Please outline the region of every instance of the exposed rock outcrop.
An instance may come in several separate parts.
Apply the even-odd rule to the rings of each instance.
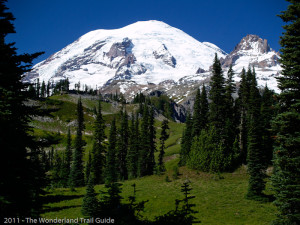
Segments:
[[[158,50],[153,52],[153,56],[154,55],[156,59],[162,59],[164,63],[174,68],[175,68],[176,64],[176,60],[171,54],[168,50],[166,46],[163,44]]]

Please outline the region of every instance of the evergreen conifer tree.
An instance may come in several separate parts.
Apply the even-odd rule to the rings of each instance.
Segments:
[[[72,150],[71,141],[72,143],[71,136],[70,127],[68,127],[67,139],[66,148],[64,151],[63,169],[62,170],[62,183],[63,187],[69,186],[68,185],[69,180],[71,166],[72,158]]]
[[[88,158],[87,162],[86,160],[85,173],[85,180],[86,184],[88,184],[91,172],[92,162],[92,155],[89,151]],[[93,179],[94,181],[94,178]]]
[[[125,109],[125,112],[123,112],[123,108],[120,112],[121,120],[121,125],[119,130],[119,134],[117,142],[118,156],[119,163],[118,161],[119,167],[119,175],[121,180],[126,180],[128,177],[127,169],[127,165],[126,161],[128,149],[128,136],[129,132],[128,123],[128,115]]]
[[[154,124],[154,108],[152,107],[150,108],[149,123],[148,121],[149,127],[149,139],[148,144],[149,142],[149,148],[147,156],[147,160],[146,164],[147,170],[146,174],[148,175],[152,175],[154,171],[155,165],[155,161],[154,154],[156,150],[156,130]]]
[[[271,91],[266,85],[265,87],[262,94],[261,114],[262,130],[262,146],[263,150],[265,153],[265,159],[267,164],[271,164],[271,162],[273,155],[273,148],[274,142],[271,136],[271,121],[273,117],[274,117],[276,112],[275,109],[275,101],[273,97],[275,91]]]
[[[105,155],[104,157],[105,150],[104,141],[106,137],[104,132],[105,128],[105,124],[102,115],[101,105],[101,101],[99,99],[98,104],[98,111],[96,115],[96,119],[94,125],[94,140],[92,152],[93,154],[91,165],[91,171],[94,175],[94,180],[95,184],[98,184],[103,183],[103,169],[105,161]]]
[[[226,160],[226,169],[230,169],[233,167],[234,161],[234,155],[233,146],[234,142],[236,139],[237,132],[235,120],[235,111],[234,104],[235,104],[234,100],[232,96],[236,89],[233,78],[234,76],[234,72],[231,64],[228,71],[228,77],[226,82],[225,91],[225,110],[224,115],[225,119],[224,136],[224,148],[225,152],[224,152]]]
[[[22,82],[23,74],[30,71],[32,64],[32,60],[42,53],[17,55],[14,43],[6,43],[6,36],[16,32],[12,23],[14,18],[5,5],[5,1],[1,0],[0,3],[0,97],[0,140],[2,157],[0,157],[0,164],[1,168],[0,177],[0,218],[7,217],[22,217],[37,216],[38,198],[41,191],[43,178],[40,173],[43,169],[38,167],[39,153],[37,143],[30,134],[30,130],[29,123],[31,119],[30,117],[39,113],[36,108],[25,104],[28,96],[26,92],[28,86]]]
[[[149,127],[149,112],[147,104],[145,102],[143,109],[143,116],[141,124],[141,133],[140,152],[138,164],[138,175],[141,176],[145,176],[147,173],[147,158],[149,151],[150,147],[149,138],[150,134]]]
[[[222,144],[219,140],[220,138],[216,131],[215,126],[210,126],[208,130],[203,129],[198,137],[193,139],[193,141],[187,162],[187,164],[190,168],[195,169],[202,171],[209,172],[221,172],[224,168],[223,159],[224,157],[223,152],[223,148]]]
[[[181,191],[184,195],[184,196],[183,200],[182,200],[184,204],[182,209],[184,212],[186,217],[191,216],[193,220],[194,219],[196,218],[191,215],[192,214],[193,214],[197,212],[198,211],[193,210],[192,207],[195,207],[195,204],[190,203],[190,200],[194,198],[195,198],[195,196],[191,196],[190,193],[190,192],[192,189],[187,181],[185,181],[183,185],[181,187]]]
[[[106,155],[106,159],[105,176],[105,183],[108,184],[112,183],[117,181],[118,177],[117,164],[117,139],[117,134],[115,117],[112,121],[109,136],[108,143],[108,147]]]
[[[46,97],[46,86],[44,81],[42,82],[41,91],[41,96],[42,98]]]
[[[40,96],[40,91],[41,87],[40,89],[40,83],[39,78],[37,78],[36,85],[36,97],[39,98]]]
[[[272,179],[276,199],[275,202],[279,212],[277,218],[274,224],[300,224],[300,150],[300,62],[300,21],[299,17],[300,13],[300,2],[295,0],[289,0],[290,4],[285,12],[284,10],[280,16],[286,24],[283,27],[285,31],[280,41],[282,47],[281,52],[282,76],[278,78],[278,86],[281,90],[279,97],[279,113],[272,124],[272,129],[275,134],[274,165],[274,173]]]
[[[63,166],[63,162],[62,158],[56,149],[54,152],[53,160],[52,173],[51,179],[53,187],[54,186],[59,187],[61,186],[63,177],[62,176]]]
[[[247,79],[246,72],[244,68],[243,67],[241,74],[241,83],[238,92],[238,97],[237,101],[239,114],[239,138],[240,142],[241,158],[242,163],[246,163],[247,155],[247,147],[248,127],[248,123],[247,119],[248,115],[249,95],[250,85]]]
[[[201,126],[201,116],[202,118],[201,111],[200,94],[200,90],[198,87],[196,94],[194,105],[193,120],[193,134],[192,136],[194,137],[199,135],[201,131],[202,127]]]
[[[129,134],[129,145],[127,157],[126,161],[127,163],[128,178],[134,178],[137,176],[137,172],[138,150],[139,150],[137,144],[138,140],[139,142],[138,135],[139,137],[138,127],[136,127],[136,124],[134,115],[132,115]]]
[[[190,202],[191,199],[195,198],[195,196],[191,196],[189,192],[193,189],[189,187],[188,181],[185,181],[183,185],[181,187],[181,192],[183,193],[184,197],[184,198],[180,200],[176,199],[175,202],[175,210],[172,210],[165,214],[161,216],[157,217],[154,223],[156,225],[190,225],[197,223],[201,223],[200,221],[196,221],[196,217],[192,214],[194,214],[198,212],[193,209],[192,208],[196,205],[191,203]],[[180,208],[180,203],[184,203],[182,205]]]
[[[165,167],[164,164],[163,159],[165,152],[165,141],[169,138],[169,134],[167,130],[169,130],[168,121],[169,120],[163,120],[161,127],[160,142],[160,149],[158,163],[158,172],[160,173],[165,171]]]
[[[50,81],[48,80],[46,88],[46,96],[49,97],[50,97]]]
[[[70,177],[70,186],[73,187],[78,187],[83,186],[85,182],[84,183],[83,163],[83,148],[85,144],[82,138],[84,127],[83,106],[82,108],[81,96],[78,101],[77,108],[77,129],[75,141],[75,148],[73,154],[73,160],[71,168]]]
[[[95,217],[98,215],[99,207],[99,202],[97,198],[97,194],[95,192],[94,185],[93,174],[90,174],[88,181],[88,183],[86,189],[86,193],[83,199],[82,207],[81,210],[83,215],[87,218]]]
[[[225,81],[224,79],[220,61],[217,56],[217,54],[216,53],[215,57],[212,70],[212,73],[210,85],[211,89],[209,95],[211,102],[209,106],[210,110],[209,116],[210,124],[216,128],[216,132],[220,135],[223,136],[223,132],[225,123],[224,117],[225,105]]]
[[[193,125],[191,116],[189,112],[188,112],[186,121],[186,125],[183,132],[182,137],[181,143],[180,158],[179,164],[180,166],[184,166],[186,163],[191,149],[193,137],[192,136],[192,127]]]
[[[265,171],[267,166],[264,157],[264,152],[262,148],[262,136],[261,117],[260,113],[261,101],[261,97],[259,91],[257,87],[257,83],[254,68],[252,73],[248,71],[249,74],[251,74],[251,79],[249,97],[249,106],[248,119],[249,123],[248,140],[248,148],[247,150],[248,154],[247,158],[248,172],[250,176],[249,179],[247,198],[252,199],[261,199],[263,195],[262,192],[265,188],[265,182],[264,180],[266,177]]]
[[[200,96],[200,116],[201,114],[200,121],[200,125],[201,129],[207,129],[208,125],[208,118],[209,106],[208,102],[206,89],[203,83]]]
[[[225,90],[225,95],[226,109],[225,107],[226,115],[226,119],[232,120],[233,118],[233,114],[234,100],[232,96],[236,89],[233,78],[234,76],[234,72],[232,68],[232,63],[229,68],[227,76],[228,76],[226,83]]]

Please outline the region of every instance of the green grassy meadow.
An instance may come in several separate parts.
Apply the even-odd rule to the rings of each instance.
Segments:
[[[245,195],[247,191],[248,177],[244,166],[232,173],[227,173],[221,174],[225,179],[218,179],[215,175],[193,171],[181,166],[179,179],[174,180],[172,177],[172,170],[167,171],[166,174],[160,176],[156,175],[141,178],[122,182],[122,196],[124,202],[128,202],[128,197],[133,194],[132,184],[136,183],[137,193],[137,201],[146,200],[150,200],[145,206],[145,210],[141,215],[150,220],[175,208],[175,199],[182,199],[180,187],[186,179],[190,180],[192,189],[191,194],[197,197],[191,201],[197,206],[193,208],[199,212],[195,216],[204,224],[243,224],[247,225],[268,224],[274,219],[276,211],[275,206],[271,203],[264,203],[245,199]],[[75,193],[68,189],[59,188],[50,191],[44,197],[43,212],[41,216],[48,218],[73,218],[82,217],[81,210],[82,199],[85,192],[85,188],[76,188]],[[99,199],[101,199],[100,191],[105,189],[103,185],[98,185],[94,188],[98,194]],[[170,182],[164,181],[167,174],[170,178]]]
[[[183,197],[180,191],[182,185],[184,181],[189,180],[193,189],[190,194],[196,196],[191,202],[197,205],[194,209],[199,212],[195,216],[204,224],[219,224],[258,225],[269,224],[275,218],[276,208],[272,203],[263,203],[245,199],[245,195],[247,191],[248,176],[244,165],[232,173],[225,173],[221,174],[222,180],[217,176],[212,174],[194,171],[184,167],[179,167],[179,176],[175,180],[173,170],[177,166],[179,159],[181,135],[185,125],[183,124],[169,121],[170,133],[170,137],[165,143],[167,147],[164,160],[167,171],[161,175],[154,175],[126,181],[122,182],[122,196],[124,202],[128,202],[128,197],[133,194],[132,184],[136,184],[137,191],[136,195],[137,201],[150,200],[145,205],[145,211],[141,214],[145,219],[154,220],[156,216],[162,215],[175,208],[175,199],[182,199]],[[32,121],[34,135],[42,137],[46,132],[58,132],[62,139],[62,141],[56,148],[60,150],[64,149],[67,129],[67,125],[76,121],[76,107],[78,96],[74,95],[59,95],[51,97],[42,103],[44,107],[56,109],[48,119],[40,119]],[[72,191],[67,188],[48,188],[43,198],[43,207],[41,217],[50,218],[72,218],[83,217],[81,213],[81,207],[85,190],[85,186]],[[98,104],[95,96],[94,98],[82,98],[84,109],[84,114],[86,127],[84,137],[87,143],[84,150],[85,158],[92,147],[93,122],[95,118],[93,113],[93,109]],[[102,109],[103,117],[107,125],[106,134],[109,132],[109,124],[114,116],[118,116],[119,106],[114,106],[110,103],[102,102]],[[159,141],[161,121],[156,120],[155,125],[157,129],[157,150],[160,146]],[[98,194],[98,198],[101,199],[101,190],[105,190],[104,185],[98,185],[94,187]],[[129,105],[125,107],[129,114],[137,108],[137,105]],[[70,125],[74,138],[76,126]],[[154,153],[157,161],[159,152]],[[272,190],[268,190],[266,194],[270,194]],[[169,178],[169,182],[166,181],[166,175]]]

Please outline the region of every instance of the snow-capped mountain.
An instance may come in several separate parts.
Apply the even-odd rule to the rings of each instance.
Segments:
[[[209,71],[216,52],[221,60],[225,70],[231,62],[238,74],[243,67],[247,68],[249,64],[254,65],[259,79],[259,84],[264,85],[267,81],[270,88],[276,88],[275,76],[281,69],[277,62],[278,54],[271,50],[267,42],[254,35],[249,35],[242,39],[241,43],[237,45],[234,51],[228,54],[212,43],[198,41],[182,31],[159,21],[151,21],[138,22],[119,29],[109,30],[95,30],[84,35],[74,42],[35,66],[31,72],[23,80],[33,82],[37,78],[41,81],[57,81],[68,78],[71,84],[71,89],[78,81],[82,85],[87,85],[93,88],[100,88],[104,91],[112,92],[113,87],[124,93],[132,95],[138,91],[151,91],[159,89],[174,97],[189,95],[190,88],[208,80],[210,75]],[[240,77],[236,76],[237,82]]]
[[[266,39],[264,40],[256,35],[248,35],[243,38],[230,54],[228,54],[224,60],[221,60],[224,70],[228,69],[229,65],[233,63],[233,68],[236,72],[240,73],[243,68],[247,69],[250,65],[251,69],[254,66],[257,75],[258,85],[263,86],[267,84],[268,86],[276,91],[279,91],[275,77],[279,75],[282,68],[279,63],[279,59],[280,57],[279,53],[271,49]],[[237,77],[236,81],[239,81],[239,77]]]
[[[42,62],[34,66],[33,71],[26,77],[30,80],[39,76],[41,80],[58,80],[64,78],[69,78],[72,84],[79,81],[83,84],[100,87],[113,80],[119,79],[129,79],[140,84],[154,83],[156,84],[169,79],[177,81],[181,78],[187,75],[194,74],[200,68],[208,70],[216,51],[220,57],[225,57],[226,53],[216,46],[212,44],[199,42],[182,31],[159,21],[146,21],[135,23],[120,29],[110,30],[97,30],[87,33],[71,44]]]

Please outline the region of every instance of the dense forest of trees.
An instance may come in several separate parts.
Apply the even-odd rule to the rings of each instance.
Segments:
[[[6,11],[4,0],[0,0],[0,138],[2,154],[6,157],[1,157],[0,190],[0,217],[38,217],[41,209],[39,197],[46,186],[75,188],[86,186],[86,193],[83,200],[82,212],[85,217],[111,217],[118,220],[118,224],[196,224],[194,205],[189,202],[195,197],[190,195],[191,189],[187,181],[180,187],[184,197],[174,203],[176,208],[150,222],[142,219],[139,215],[144,208],[147,201],[137,202],[135,184],[133,195],[129,197],[129,203],[122,203],[122,181],[155,174],[162,175],[166,170],[164,165],[165,143],[170,135],[168,119],[172,119],[171,100],[165,95],[149,98],[140,93],[134,97],[133,103],[140,105],[134,114],[128,115],[125,97],[118,93],[109,95],[109,99],[122,103],[122,107],[118,115],[114,117],[109,125],[103,120],[100,96],[98,106],[94,111],[95,115],[92,139],[92,151],[86,152],[84,110],[81,99],[78,99],[77,108],[76,134],[74,141],[69,127],[64,150],[57,150],[53,147],[62,141],[62,135],[58,133],[46,137],[42,140],[32,135],[29,123],[33,116],[42,116],[46,113],[38,107],[25,104],[29,98],[36,100],[69,91],[70,82],[66,79],[54,84],[37,80],[35,84],[26,84],[22,82],[23,74],[29,71],[33,60],[42,53],[17,55],[14,44],[4,42],[7,34],[14,33],[13,15]],[[182,137],[179,166],[187,166],[192,169],[218,174],[233,171],[243,164],[247,165],[249,180],[246,198],[256,200],[267,200],[264,192],[267,178],[266,169],[271,165],[275,168],[271,178],[275,196],[275,203],[278,208],[277,220],[273,224],[299,224],[300,220],[299,172],[300,126],[300,29],[299,20],[300,2],[293,0],[288,1],[292,4],[279,16],[288,24],[284,26],[285,32],[281,38],[281,63],[283,68],[282,75],[278,79],[281,94],[276,94],[266,86],[262,89],[258,88],[255,69],[250,67],[241,71],[233,71],[231,65],[225,79],[220,61],[216,55],[213,63],[211,80],[208,86],[203,85],[197,89],[193,112],[188,113]],[[159,140],[155,124],[155,110],[160,111],[167,119],[163,120],[160,127]],[[103,183],[106,189],[100,201],[97,195],[94,186]],[[97,94],[95,90],[84,85],[84,93]],[[238,72],[241,78],[240,83],[236,86],[234,79]],[[81,94],[80,83],[75,85],[76,93]],[[155,160],[154,153],[159,150],[158,161]],[[109,126],[109,136],[104,134]]]
[[[183,135],[181,145],[180,165],[186,165],[191,168],[207,172],[219,173],[225,171],[232,171],[242,164],[246,162],[250,176],[249,183],[248,198],[258,198],[262,197],[266,178],[265,171],[271,163],[271,157],[272,153],[270,147],[272,143],[271,135],[269,131],[271,119],[276,112],[274,108],[275,103],[274,94],[267,86],[262,90],[258,90],[256,78],[255,70],[249,67],[247,72],[243,69],[241,72],[241,81],[236,100],[232,97],[236,90],[233,80],[235,73],[230,65],[226,81],[224,77],[220,62],[216,55],[214,60],[209,95],[207,95],[205,86],[197,90],[193,113],[193,116],[188,115],[185,129]]]

